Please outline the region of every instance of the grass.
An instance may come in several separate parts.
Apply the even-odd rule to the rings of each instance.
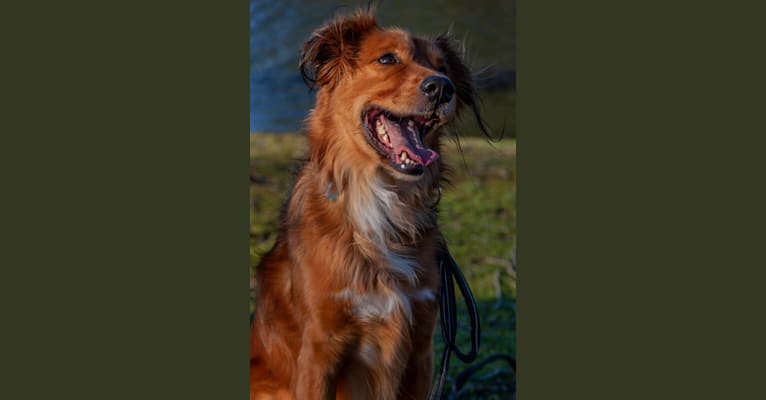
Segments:
[[[493,144],[480,137],[467,137],[460,140],[464,156],[464,162],[453,143],[446,145],[442,155],[453,168],[450,185],[445,187],[440,205],[440,224],[451,252],[467,279],[479,306],[482,332],[479,360],[496,353],[510,354],[515,357],[515,317],[516,275],[512,263],[516,240],[515,208],[516,200],[516,171],[515,167],[516,143],[511,138]],[[250,135],[250,173],[257,181],[251,185],[250,242],[251,267],[253,272],[262,255],[274,244],[276,225],[282,205],[291,185],[297,159],[303,156],[306,146],[305,137],[298,134],[259,134]],[[459,308],[459,348],[467,349],[468,320],[464,308]],[[453,356],[449,376],[454,377],[467,366]],[[440,330],[435,335],[436,360],[438,364],[443,347]],[[481,399],[507,398],[485,393]]]

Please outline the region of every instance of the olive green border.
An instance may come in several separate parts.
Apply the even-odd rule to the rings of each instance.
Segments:
[[[763,136],[763,63],[754,56],[766,35],[755,10],[744,10],[743,3],[564,1],[547,2],[519,1],[518,6],[518,86],[517,90],[518,168],[518,399],[688,399],[757,398],[765,392],[756,370],[762,371],[764,329],[755,327],[754,315],[762,315],[762,281],[752,275],[765,265],[763,254],[763,197],[764,146],[750,142]]]
[[[3,72],[4,111],[2,135],[20,143],[2,146],[5,182],[4,228],[2,269],[20,276],[3,279],[3,331],[12,337],[4,339],[2,398],[246,399],[248,395],[248,296],[249,268],[248,235],[248,112],[248,1],[214,3],[181,1],[108,3],[76,1],[2,5],[4,65],[12,69]]]

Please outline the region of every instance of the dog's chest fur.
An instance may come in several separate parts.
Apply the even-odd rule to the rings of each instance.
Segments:
[[[347,304],[348,310],[351,316],[360,321],[366,323],[383,322],[395,316],[402,316],[408,324],[412,324],[412,313],[413,303],[434,301],[436,297],[435,291],[429,288],[413,289],[406,291],[396,286],[377,286],[374,291],[363,292],[352,288],[343,289],[335,294],[336,298]]]
[[[426,179],[422,182],[395,187],[387,183],[376,173],[371,173],[372,177],[364,180],[366,184],[348,185],[341,205],[354,232],[353,241],[364,254],[364,257],[377,263],[378,267],[386,269],[415,286],[420,266],[416,260],[418,245],[424,232],[436,227],[436,215],[427,205],[431,179]]]
[[[386,274],[380,274],[380,278],[364,291],[351,287],[340,290],[334,295],[338,302],[357,327],[357,339],[342,363],[340,368],[348,398],[393,398],[394,394],[382,395],[381,391],[392,390],[395,386],[388,387],[381,382],[397,382],[401,380],[409,358],[413,350],[413,333],[417,328],[418,312],[422,313],[424,309],[435,310],[436,288],[412,287],[408,283],[396,284],[397,280],[385,279]]]
[[[291,293],[297,303],[313,304],[314,320],[319,321],[327,333],[317,337],[330,338],[324,348],[332,348],[330,353],[338,357],[338,381],[349,398],[369,398],[394,399],[413,351],[416,337],[424,336],[431,339],[437,307],[438,273],[436,250],[440,237],[433,208],[434,175],[427,173],[417,181],[405,182],[390,179],[379,170],[376,165],[329,172],[326,164],[309,163],[302,171],[290,201],[291,216],[287,225],[291,288],[284,293]]]
[[[418,242],[423,241],[423,232],[435,226],[435,215],[432,210],[422,208],[423,199],[414,199],[422,207],[412,207],[413,198],[403,199],[402,191],[389,186],[379,177],[375,176],[366,186],[349,187],[343,206],[354,231],[354,241],[364,253],[378,253],[366,258],[366,262],[379,265],[364,265],[356,267],[377,270],[372,276],[368,275],[367,282],[351,282],[350,286],[343,289],[338,296],[351,304],[354,316],[363,320],[386,318],[399,310],[411,324],[412,317],[412,301],[432,300],[434,296],[433,289],[420,287],[419,276],[423,269],[417,258]],[[416,184],[406,188],[410,194],[418,192],[428,192]],[[353,275],[357,277],[366,275],[362,273]]]
[[[381,177],[375,176],[367,181],[367,185],[349,185],[341,196],[341,201],[337,205],[344,208],[349,223],[354,228],[353,242],[362,254],[350,281],[333,295],[351,318],[365,328],[360,338],[355,356],[356,360],[369,367],[381,364],[396,365],[395,358],[404,357],[409,347],[409,333],[413,326],[415,309],[425,306],[433,310],[436,297],[436,289],[428,279],[422,279],[432,265],[424,265],[424,243],[434,240],[424,234],[436,227],[435,213],[429,208],[428,190],[426,185],[431,185],[430,180],[401,188],[387,185]],[[400,343],[395,348],[386,348],[382,343]],[[387,329],[398,325],[398,330]],[[413,196],[424,193],[423,198]]]

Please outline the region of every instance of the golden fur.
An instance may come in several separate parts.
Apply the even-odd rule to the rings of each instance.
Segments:
[[[318,89],[316,104],[307,121],[309,152],[288,200],[276,245],[263,258],[257,270],[256,307],[251,333],[251,399],[425,399],[431,384],[433,360],[432,341],[438,310],[438,267],[435,254],[442,240],[434,207],[445,166],[442,158],[434,159],[427,148],[438,154],[442,135],[461,107],[475,107],[473,89],[469,72],[447,36],[428,39],[414,37],[402,29],[380,29],[371,13],[358,13],[354,16],[338,18],[317,30],[303,47],[300,66],[308,83]],[[365,136],[365,111],[374,106],[399,116],[426,115],[436,124],[420,139],[426,150],[407,147],[412,157],[420,157],[419,173],[404,174],[371,144],[374,140]],[[449,83],[438,90],[435,101],[424,94],[424,81],[433,76],[448,78],[456,95],[445,96]],[[391,137],[405,143],[394,122],[377,117],[392,127]],[[381,56],[394,54],[397,62],[389,65]]]

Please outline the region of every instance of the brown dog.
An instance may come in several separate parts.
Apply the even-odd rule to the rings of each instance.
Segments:
[[[445,165],[439,154],[441,136],[462,107],[476,108],[470,74],[448,37],[442,35],[432,40],[415,37],[400,29],[380,29],[371,13],[360,12],[353,16],[337,19],[317,30],[303,47],[300,65],[306,81],[318,90],[315,107],[308,120],[309,153],[288,201],[276,244],[262,259],[257,272],[256,307],[251,334],[251,399],[426,399],[432,378],[433,360],[432,340],[438,311],[439,278],[436,252],[443,240],[438,229],[436,207]]]

